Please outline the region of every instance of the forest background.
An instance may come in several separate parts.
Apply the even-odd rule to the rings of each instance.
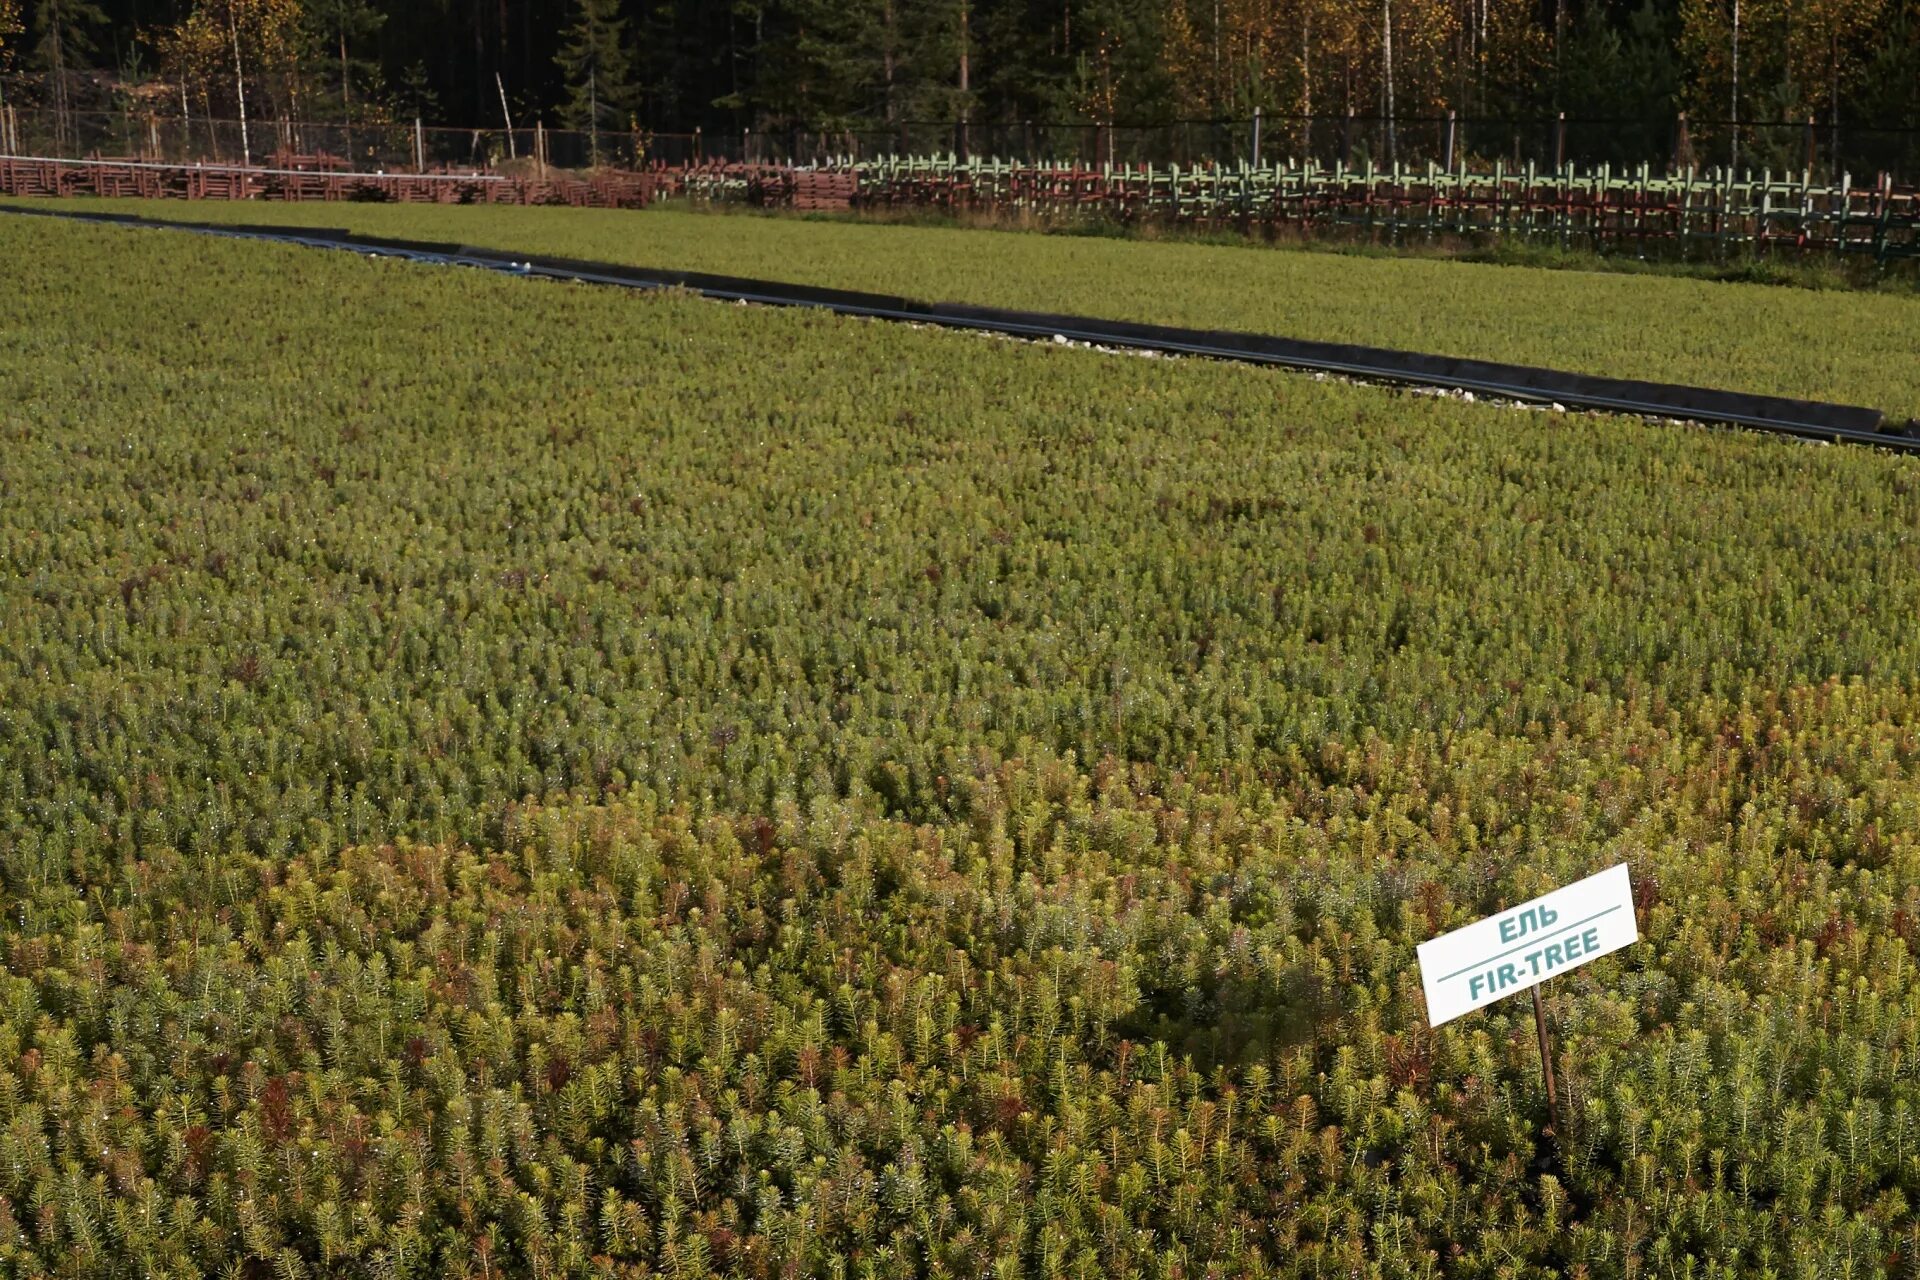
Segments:
[[[1106,121],[1143,126],[1189,121],[1355,116],[1413,121],[1457,112],[1462,118],[1605,121],[1616,143],[1650,161],[1669,158],[1680,111],[1708,138],[1731,123],[1817,120],[1821,130],[1920,131],[1920,0],[0,0],[0,88],[11,101],[53,111],[160,109],[229,118],[245,104],[254,118],[497,126],[506,113],[563,127],[719,134],[747,129],[904,130],[908,122]]]

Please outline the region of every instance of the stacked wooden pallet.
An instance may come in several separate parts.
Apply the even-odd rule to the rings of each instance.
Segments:
[[[1612,251],[1736,252],[1750,250],[1871,255],[1883,261],[1920,257],[1920,190],[1897,186],[1885,174],[1868,184],[1814,181],[1811,175],[1737,174],[1723,170],[1656,174],[1647,169],[1542,172],[1495,163],[1487,170],[1301,164],[1182,167],[1105,166],[915,157],[805,168],[713,163],[673,171],[507,174],[478,171],[354,173],[336,156],[279,154],[266,169],[215,164],[169,165],[102,156],[85,161],[0,158],[0,195],[173,196],[198,199],[387,200],[400,202],[541,204],[611,208],[642,208],[662,194],[822,211],[871,206],[1010,209],[1041,218],[1099,217],[1196,225],[1346,228],[1380,238],[1513,237]]]
[[[343,177],[351,167],[345,159],[325,153],[305,154],[278,152],[269,158],[262,184],[262,194],[269,199],[296,201],[320,200],[330,201],[348,198],[352,190]]]
[[[34,159],[0,158],[0,193],[21,196],[51,196],[59,194],[59,167],[51,162]]]
[[[265,183],[264,175],[245,169],[226,166],[192,166],[186,170],[186,199],[233,200],[251,199],[264,193]],[[75,174],[76,178],[84,178],[91,175]]]
[[[604,170],[593,173],[585,181],[585,192],[579,202],[588,207],[613,208],[639,208],[651,204],[657,195],[661,184],[659,177],[653,173]]]
[[[142,180],[143,171],[136,157],[94,157],[96,164],[92,176],[92,192],[107,197],[134,197],[146,194]]]
[[[790,201],[793,208],[806,211],[833,211],[850,209],[858,190],[858,174],[849,171],[815,170],[795,170],[791,178]]]
[[[735,163],[724,161],[705,161],[677,169],[652,174],[660,185],[660,194],[685,195],[695,200],[759,204],[776,204],[784,200],[793,170],[780,166]]]
[[[392,172],[356,173],[337,157],[281,154],[266,169],[223,165],[167,165],[120,158],[96,157],[82,160],[0,158],[0,194],[19,196],[134,196],[224,200],[265,199],[292,201],[378,200],[413,203],[463,203],[550,204],[611,208],[639,208],[653,201],[663,182],[655,173],[600,173],[584,178],[556,172],[541,178],[518,178],[479,171]]]
[[[1812,176],[1722,171],[1655,173],[1648,167],[1547,172],[1495,162],[1486,170],[1302,164],[1180,167],[1031,164],[937,156],[887,159],[843,166],[857,177],[861,204],[875,206],[1012,208],[1047,218],[1100,217],[1225,226],[1295,226],[1308,230],[1340,227],[1383,238],[1513,237],[1608,250],[1646,251],[1661,245],[1723,253],[1753,248],[1801,253],[1871,254],[1883,261],[1920,256],[1920,189],[1897,187],[1885,174],[1864,186],[1843,175],[1835,182],[1816,182]]]

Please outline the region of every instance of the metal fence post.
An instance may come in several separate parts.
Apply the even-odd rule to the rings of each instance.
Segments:
[[[1456,110],[1450,108],[1447,113],[1445,125],[1444,140],[1444,167],[1449,172],[1453,170],[1456,135]]]
[[[1252,130],[1252,144],[1250,162],[1252,167],[1258,168],[1261,162],[1261,139],[1262,111],[1260,106],[1256,106],[1253,113]]]

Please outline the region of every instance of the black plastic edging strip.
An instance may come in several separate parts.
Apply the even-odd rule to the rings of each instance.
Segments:
[[[1744,427],[1811,439],[1845,441],[1920,453],[1920,438],[1886,427],[1883,411],[1866,407],[1625,379],[1339,343],[1283,338],[1242,332],[1202,330],[955,303],[927,303],[903,297],[702,273],[536,255],[472,246],[358,235],[336,228],[173,221],[129,215],[0,206],[0,212],[334,248],[444,264],[473,266],[526,276],[630,288],[683,289],[715,300],[820,308],[844,315],[928,324],[1044,340],[1055,337],[1096,345],[1256,363],[1398,384],[1470,392],[1520,401]]]
[[[823,307],[848,315],[911,321],[1036,338],[1058,336],[1081,342],[1269,364],[1405,384],[1473,391],[1512,399],[1747,426],[1818,438],[1842,438],[1906,448],[1920,444],[1882,431],[1884,415],[1877,409],[1678,385],[1604,378],[1533,367],[1226,331],[1206,331],[952,303],[925,303],[903,298],[714,275],[537,256],[529,257],[469,246],[462,249],[463,260],[508,263],[526,274],[632,287],[683,288],[717,300]]]
[[[1865,432],[1878,438],[1883,416],[1879,410],[1678,385],[1603,378],[1538,368],[1418,354],[1363,346],[1097,321],[1061,316],[1018,316],[1019,324],[1032,335],[1054,334],[1112,345],[1179,351],[1419,385],[1485,392],[1522,401],[1555,402],[1662,416],[1754,425],[1793,424],[1818,432]],[[939,307],[935,312],[1003,329],[1010,315],[985,309]]]

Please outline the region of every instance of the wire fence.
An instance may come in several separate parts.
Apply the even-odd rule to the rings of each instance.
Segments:
[[[1725,256],[1730,253],[1868,255],[1883,266],[1920,256],[1920,190],[1895,187],[1887,174],[1870,187],[1815,182],[1809,174],[1754,177],[1719,168],[1661,177],[1644,165],[1630,172],[1512,169],[1495,160],[1490,171],[1337,165],[1113,166],[921,157],[837,163],[825,168],[713,163],[674,169],[571,171],[541,165],[506,171],[352,173],[341,158],[284,154],[260,166],[94,159],[0,158],[0,195],[531,204],[641,209],[663,194],[680,194],[696,202],[740,202],[805,210],[888,208],[970,210],[1048,221],[1154,222],[1258,232],[1329,232],[1385,242],[1516,239],[1643,256]]]
[[[570,130],[429,127],[414,121],[315,122],[273,119],[242,122],[158,110],[62,111],[16,102],[0,110],[0,149],[8,154],[68,158],[115,156],[171,163],[256,163],[275,154],[331,155],[363,171],[487,169],[527,160],[569,170],[663,167],[726,163],[808,166],[927,154],[1116,166],[1301,163],[1489,168],[1494,162],[1549,171],[1601,165],[1679,170],[1692,166],[1811,174],[1825,181],[1890,173],[1907,180],[1920,173],[1920,130],[1800,121],[1748,122],[1620,119],[1328,116],[1279,115],[1138,125],[1091,122],[905,122],[885,129],[751,128],[734,133]]]

